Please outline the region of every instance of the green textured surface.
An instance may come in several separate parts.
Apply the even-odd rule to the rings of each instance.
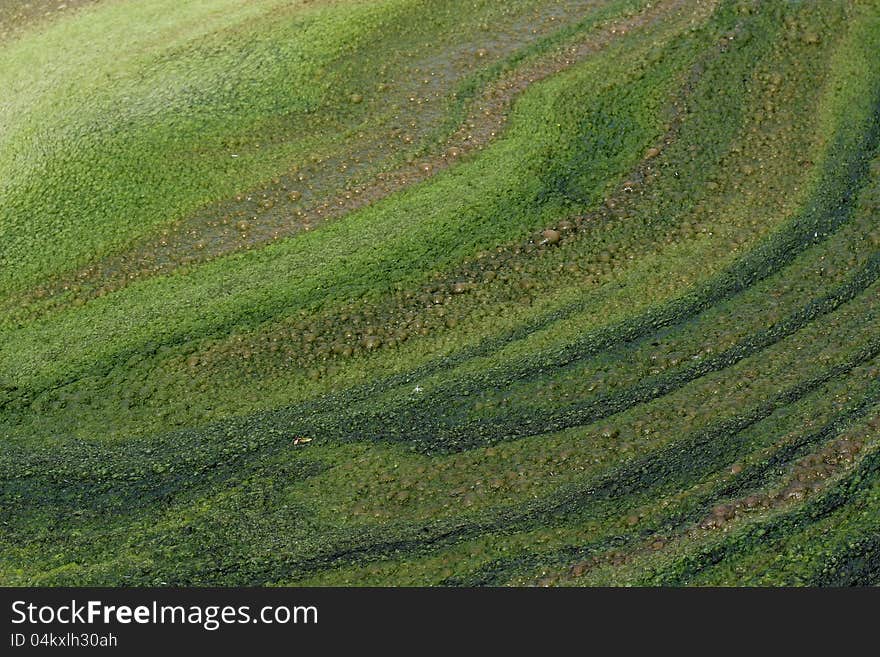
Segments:
[[[97,0],[45,15],[16,0],[0,13],[0,345],[0,585],[633,585],[843,585],[880,583],[880,73],[880,4],[873,0],[819,2],[587,0],[178,1]]]

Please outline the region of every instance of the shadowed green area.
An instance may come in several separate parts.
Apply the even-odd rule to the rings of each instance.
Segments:
[[[27,27],[0,45],[7,100],[0,109],[0,456],[0,583],[15,585],[760,584],[878,584],[878,453],[880,434],[880,74],[880,6],[873,0],[820,3],[739,1],[495,2],[108,2]],[[295,187],[331,207],[342,192],[368,195],[371,202],[271,242],[246,241],[250,226],[297,214],[302,206]],[[194,256],[161,272],[137,264],[153,244],[179,227]],[[121,274],[130,284],[101,288],[102,263],[129,252]],[[189,229],[202,221],[236,248],[215,252]],[[424,176],[384,189],[395,170],[425,161]],[[262,199],[266,210],[214,211],[237,197]]]

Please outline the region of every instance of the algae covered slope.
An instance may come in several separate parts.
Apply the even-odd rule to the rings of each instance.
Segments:
[[[880,2],[868,0],[811,3],[750,0],[257,0],[89,0],[46,14],[14,1],[0,11],[0,393],[0,583],[7,585],[844,585],[880,583]]]

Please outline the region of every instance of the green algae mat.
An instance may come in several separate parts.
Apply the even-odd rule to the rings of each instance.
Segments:
[[[877,0],[251,0],[69,0],[65,3],[6,0],[0,14],[0,585],[26,585],[878,585],[880,578],[880,5]]]

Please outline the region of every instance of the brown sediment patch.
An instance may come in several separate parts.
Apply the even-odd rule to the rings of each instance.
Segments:
[[[596,230],[612,221],[626,219],[632,212],[631,208],[659,175],[656,162],[660,150],[676,140],[686,113],[687,100],[703,73],[705,61],[694,64],[674,103],[668,129],[658,145],[651,148],[627,178],[640,181],[638,195],[621,186],[596,211],[562,220],[520,240],[479,252],[450,271],[436,273],[418,288],[397,290],[378,302],[369,304],[356,300],[327,312],[294,315],[249,334],[220,339],[203,350],[202,365],[216,367],[229,363],[248,374],[269,373],[278,368],[307,370],[314,380],[333,374],[339,364],[370,351],[394,349],[407,342],[458,327],[479,317],[487,304],[530,303],[562,285],[575,285],[584,290],[593,289],[618,273],[629,262],[661,247],[664,242],[628,245],[625,250],[612,247],[592,257],[584,257],[579,248],[592,243]],[[611,436],[617,430],[611,427],[605,429]]]
[[[419,287],[397,290],[370,304],[355,299],[331,310],[314,313],[300,312],[247,333],[221,338],[201,348],[198,367],[190,368],[194,374],[230,366],[246,375],[267,375],[294,370],[305,371],[315,381],[334,374],[345,362],[371,352],[393,350],[415,339],[439,334],[480,319],[489,304],[532,303],[563,284],[589,291],[611,278],[631,261],[661,247],[664,242],[628,245],[625,249],[612,247],[596,255],[585,257],[581,247],[591,245],[596,230],[615,220],[625,220],[632,212],[630,208],[659,176],[656,159],[659,153],[648,152],[627,178],[639,181],[639,194],[634,194],[623,186],[609,196],[605,205],[590,213],[574,216],[537,231],[521,240],[482,251],[448,271],[437,272]],[[706,62],[695,63],[675,99],[667,131],[654,149],[659,151],[675,141],[686,114],[686,100],[700,79]],[[239,230],[247,230],[250,224],[245,221]]]
[[[307,231],[443,171],[463,157],[484,147],[500,134],[506,122],[511,104],[528,86],[560,72],[610,44],[617,37],[651,25],[688,4],[682,0],[653,3],[640,13],[610,22],[591,31],[580,43],[528,62],[487,86],[472,103],[466,120],[433,154],[414,158],[412,144],[418,145],[420,130],[431,123],[426,114],[437,117],[454,71],[473,71],[498,50],[496,58],[506,54],[495,41],[475,52],[471,47],[449,55],[454,62],[430,67],[414,65],[410,71],[422,84],[417,93],[409,93],[397,107],[392,126],[386,133],[374,135],[355,134],[356,147],[341,155],[319,156],[276,177],[266,186],[205,209],[189,219],[177,221],[122,253],[112,255],[9,299],[20,322],[49,310],[78,305],[125,287],[132,282],[239,251],[250,249]],[[387,162],[403,158],[406,162],[388,171],[376,170],[376,161]],[[363,93],[353,92],[346,100],[359,104],[371,102]],[[392,84],[380,86],[376,94],[387,93]],[[562,23],[554,15],[548,25]],[[557,243],[553,232],[547,242]]]
[[[684,539],[696,540],[715,532],[728,530],[737,521],[748,515],[794,505],[819,492],[840,473],[853,466],[859,455],[874,445],[880,433],[880,413],[875,412],[866,419],[864,423],[849,429],[827,443],[820,449],[793,462],[782,479],[769,490],[756,492],[729,501],[716,504],[703,519],[674,537],[652,536],[639,542],[633,549],[626,552],[617,550],[593,555],[557,572],[541,574],[543,585],[552,585],[577,579],[602,566],[620,566],[653,552],[657,552]],[[637,516],[630,516],[624,521],[627,526],[634,527],[641,519]],[[791,437],[786,435],[777,445],[787,444]]]
[[[66,16],[81,8],[98,4],[101,0],[57,0],[48,2],[36,0],[3,0],[0,4],[0,42],[11,40],[17,37],[27,30],[46,22]]]
[[[820,450],[795,461],[789,469],[784,478],[772,489],[766,492],[756,492],[713,508],[710,514],[698,523],[700,530],[719,530],[743,515],[756,511],[762,511],[778,508],[794,502],[802,501],[812,494],[822,489],[829,480],[855,461],[856,457],[865,448],[865,438],[849,431],[827,444]]]

